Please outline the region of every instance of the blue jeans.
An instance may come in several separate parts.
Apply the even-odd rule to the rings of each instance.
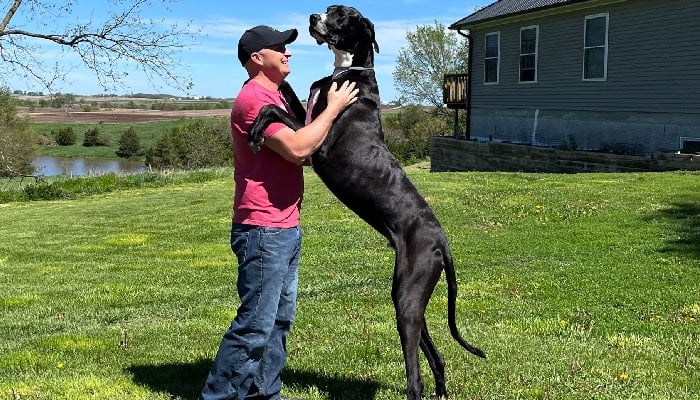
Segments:
[[[240,304],[235,318],[224,335],[201,394],[200,400],[279,399],[282,384],[280,376],[286,362],[286,340],[295,318],[298,280],[298,265],[301,243],[301,231],[299,227],[285,229],[233,224],[231,231],[231,246],[239,263],[237,286]]]

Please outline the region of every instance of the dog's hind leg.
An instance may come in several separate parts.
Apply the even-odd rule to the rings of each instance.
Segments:
[[[441,273],[441,259],[434,253],[431,239],[419,241],[414,236],[403,240],[395,240],[397,252],[392,291],[392,298],[395,307],[397,322],[397,328],[401,341],[405,364],[407,384],[407,400],[417,400],[421,399],[423,388],[423,381],[421,376],[418,355],[418,347],[428,348],[428,358],[438,365],[438,359],[442,360],[431,341],[425,326],[425,312],[429,300]],[[422,342],[422,331],[426,332],[426,341]]]
[[[399,285],[395,285],[392,297],[400,300],[394,302],[396,311],[397,327],[402,347],[405,365],[407,385],[406,394],[408,400],[421,400],[423,389],[423,382],[420,371],[418,348],[421,338],[422,313],[420,313],[424,308],[400,299],[406,299],[405,292],[410,292],[410,288]]]
[[[438,351],[429,334],[426,322],[424,318],[421,333],[420,346],[428,362],[435,381],[435,392],[431,399],[440,400],[448,398],[445,379],[445,365],[444,360]]]

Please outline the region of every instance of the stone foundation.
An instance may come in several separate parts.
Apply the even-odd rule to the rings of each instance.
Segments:
[[[649,156],[632,156],[598,152],[572,151],[524,145],[459,140],[452,137],[435,136],[431,140],[431,172],[458,171],[510,171],[567,173],[590,172],[642,172],[684,170],[700,170],[700,155],[664,153],[655,153]]]

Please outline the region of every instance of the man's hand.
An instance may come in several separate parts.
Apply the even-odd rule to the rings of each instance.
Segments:
[[[356,82],[345,81],[339,88],[337,82],[332,82],[331,86],[327,95],[327,107],[336,114],[340,113],[344,109],[351,104],[357,101],[357,95],[359,91],[356,87]]]
[[[295,131],[288,127],[281,129],[276,133],[265,140],[265,145],[289,161],[299,165],[309,162],[311,156],[321,145],[337,116],[348,106],[356,101],[359,90],[354,82],[345,81],[339,88],[337,82],[333,82],[327,95],[328,104],[322,113],[315,118],[310,124]]]

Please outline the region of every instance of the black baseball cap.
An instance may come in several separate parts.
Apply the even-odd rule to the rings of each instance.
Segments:
[[[238,58],[243,66],[247,62],[252,54],[259,51],[268,46],[279,44],[288,44],[293,42],[298,36],[298,32],[295,28],[284,31],[279,31],[268,26],[259,25],[244,32],[238,43]]]

